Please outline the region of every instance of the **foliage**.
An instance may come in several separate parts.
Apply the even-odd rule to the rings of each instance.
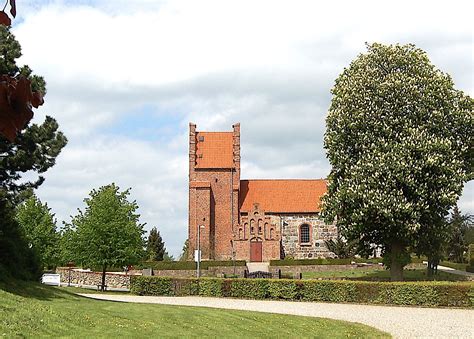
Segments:
[[[468,266],[466,267],[466,271],[474,273],[474,244],[470,244],[468,248]]]
[[[187,240],[185,241],[182,249],[182,252],[179,258],[180,261],[184,261],[188,260],[189,256],[189,239],[185,239]]]
[[[160,277],[133,276],[131,280],[131,287],[132,293],[143,295],[165,295],[169,296],[182,295],[204,295],[218,297],[228,297],[258,299],[275,299],[296,300],[316,302],[343,302],[383,304],[429,306],[466,307],[474,306],[472,295],[474,291],[474,284],[462,282],[381,282],[304,280],[300,281],[281,279],[229,279],[209,278],[193,279]],[[194,289],[189,288],[190,281],[195,285]]]
[[[349,258],[353,257],[356,253],[358,248],[358,243],[359,243],[358,239],[355,239],[347,241],[342,238],[339,234],[335,242],[333,239],[325,241],[326,246],[328,250],[332,252],[339,258]]]
[[[11,204],[6,200],[0,198],[0,281],[10,277],[27,280],[35,280],[39,278],[42,272],[42,268],[35,252],[29,246],[23,231],[15,219],[15,211]]]
[[[462,214],[456,205],[451,214],[450,218],[447,222],[449,229],[449,240],[447,250],[448,256],[450,260],[460,263],[464,263],[464,253],[467,251],[469,243],[467,241],[467,236],[468,230],[474,228],[473,222],[473,216],[466,214]]]
[[[328,259],[322,258],[316,259],[295,259],[273,260],[270,261],[270,266],[288,266],[311,265],[349,265],[353,262],[358,263],[377,263],[382,262],[380,258],[367,259],[355,258],[348,258],[342,259],[336,258],[337,259],[326,258]]]
[[[139,215],[135,213],[139,205],[134,201],[130,203],[127,199],[130,193],[130,189],[120,192],[118,186],[112,184],[91,191],[89,198],[83,199],[87,206],[84,212],[79,209],[79,214],[73,218],[70,226],[74,232],[71,244],[75,261],[83,266],[102,267],[103,283],[105,279],[105,269],[111,265],[117,267],[138,263],[143,256],[144,241],[142,237],[144,232],[143,225],[139,223]]]
[[[59,246],[60,236],[56,229],[56,222],[53,215],[45,202],[45,205],[35,196],[33,196],[17,207],[16,216],[16,220],[22,228],[29,246],[36,252],[43,267],[51,268],[57,266],[59,259]]]
[[[473,100],[456,89],[450,77],[433,66],[424,52],[413,45],[384,45],[375,43],[368,46],[368,53],[359,55],[339,76],[332,91],[333,96],[326,122],[327,127],[323,144],[332,167],[329,177],[328,193],[323,199],[323,214],[327,222],[335,221],[345,237],[380,245],[394,280],[402,279],[402,268],[409,260],[407,249],[409,245],[417,245],[419,253],[430,255],[439,250],[439,243],[436,235],[443,223],[439,222],[456,202],[462,191],[464,183],[471,178],[474,158],[470,150],[473,140]]]
[[[150,232],[148,237],[147,244],[147,248],[146,250],[148,259],[152,260],[153,261],[161,261],[164,259],[164,255],[166,251],[164,242],[163,241],[159,231],[158,232],[156,227],[153,227]]]
[[[20,180],[25,172],[43,173],[55,164],[55,160],[67,142],[66,137],[58,129],[58,123],[48,115],[42,125],[32,124],[18,134],[13,143],[0,135],[0,193],[15,204],[23,200],[25,196],[31,195],[31,189],[36,188],[45,180],[41,175],[33,181]],[[46,94],[46,84],[42,77],[34,75],[28,66],[18,67],[15,60],[21,56],[21,47],[7,27],[0,25],[0,76],[26,79],[31,82],[32,90]],[[6,126],[10,118],[6,120],[0,117],[2,127]],[[23,129],[24,124],[19,123]],[[15,105],[21,105],[18,101]]]
[[[159,262],[153,261],[145,261],[136,266],[142,268],[152,268],[155,270],[196,270],[196,263],[192,261],[163,261]],[[224,266],[228,267],[233,266],[234,262],[232,261],[202,261],[200,265],[201,269],[208,269],[209,267]],[[244,260],[235,261],[235,266],[245,266],[246,262]]]
[[[365,325],[328,319],[233,310],[215,309],[203,307],[180,307],[167,305],[98,301],[76,295],[75,292],[88,293],[92,292],[74,288],[55,288],[34,283],[20,284],[6,286],[0,284],[0,303],[1,307],[0,334],[6,338],[24,337],[29,338],[57,337],[110,338],[160,338],[164,337],[185,338],[208,338],[212,337],[233,338],[240,336],[251,338],[293,338],[297,332],[299,338],[319,338],[323,337],[338,338],[356,337],[360,338],[391,337],[387,334]]]
[[[163,256],[163,261],[171,262],[175,261],[175,259],[173,255],[169,255],[167,251],[166,250]]]

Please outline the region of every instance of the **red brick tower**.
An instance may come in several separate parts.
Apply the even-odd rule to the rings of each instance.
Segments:
[[[189,123],[189,226],[188,232],[189,246],[189,259],[192,259],[194,251],[198,246],[198,227],[200,227],[200,247],[202,251],[202,259],[229,260],[233,255],[233,235],[239,222],[239,209],[238,211],[240,180],[240,123],[234,124],[232,132],[197,132],[195,124]]]

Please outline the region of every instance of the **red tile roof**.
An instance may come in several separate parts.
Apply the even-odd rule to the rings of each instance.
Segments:
[[[233,168],[233,132],[196,132],[196,168]]]
[[[323,179],[316,180],[240,180],[240,192],[239,203],[241,212],[248,212],[253,210],[255,202],[259,204],[259,208],[266,212],[283,213],[312,213],[320,211],[320,198],[327,192],[327,181]]]

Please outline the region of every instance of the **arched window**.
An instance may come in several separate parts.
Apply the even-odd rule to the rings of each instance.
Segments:
[[[309,244],[310,242],[310,225],[306,224],[304,224],[300,226],[300,230],[299,239],[301,244]]]
[[[252,235],[255,231],[254,226],[255,221],[252,219],[251,218],[250,225],[250,232]]]
[[[274,239],[274,229],[272,228],[270,228],[270,239]]]
[[[269,234],[268,223],[265,223],[264,226],[264,230],[263,234],[264,232],[264,237],[268,239],[269,238]]]
[[[241,228],[239,228],[239,239],[244,239],[243,236],[243,229]]]

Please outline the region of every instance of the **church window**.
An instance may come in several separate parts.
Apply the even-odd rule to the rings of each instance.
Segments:
[[[255,222],[252,218],[250,221],[250,232],[253,233],[254,233],[254,224]]]
[[[270,230],[270,239],[274,239],[274,230],[272,227]]]
[[[261,234],[262,234],[263,229],[262,224],[263,223],[261,219],[259,219],[258,222],[258,233]]]
[[[310,242],[310,227],[308,224],[304,224],[300,226],[300,243],[303,244],[309,244]]]
[[[204,141],[204,136],[199,136],[199,141],[202,142]]]
[[[239,228],[239,239],[243,239],[243,232],[242,228]]]

